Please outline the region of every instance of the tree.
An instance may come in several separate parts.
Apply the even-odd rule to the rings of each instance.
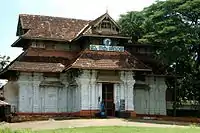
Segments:
[[[159,1],[146,8],[142,11],[136,13],[141,15],[144,20],[142,23],[137,21],[131,22],[129,18],[129,13],[120,17],[119,23],[122,27],[123,31],[133,30],[138,28],[131,28],[136,25],[140,28],[142,32],[138,36],[138,43],[146,43],[157,46],[154,52],[155,57],[160,60],[164,64],[168,66],[167,72],[174,75],[178,75],[184,77],[175,81],[176,80],[167,81],[168,88],[175,89],[175,83],[177,83],[179,97],[177,97],[177,100],[184,100],[191,99],[200,101],[200,82],[198,82],[200,78],[200,49],[199,45],[200,39],[199,40],[200,30],[200,0],[168,0],[166,1]],[[126,32],[131,36],[133,36],[133,32]],[[122,20],[127,23],[121,23]]]
[[[122,29],[121,30],[122,33],[127,36],[131,36],[133,42],[137,42],[140,37],[141,39],[143,32],[143,28],[140,26],[144,23],[142,22],[146,19],[144,19],[144,15],[140,12],[132,11],[133,12],[129,12],[126,14],[120,15],[119,24],[120,24]]]
[[[1,56],[0,54],[0,71],[2,71],[2,70],[9,62],[10,57],[8,56]]]

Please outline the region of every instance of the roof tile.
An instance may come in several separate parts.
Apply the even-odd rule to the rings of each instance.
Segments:
[[[22,62],[16,61],[7,69],[10,70],[24,71],[33,72],[62,72],[65,68],[65,66],[63,64],[59,63],[49,63],[33,62]]]
[[[65,18],[59,17],[43,16],[37,15],[33,15],[21,14],[20,16],[20,20],[22,28],[28,30],[23,36],[23,37],[32,38],[38,38],[62,40],[69,41],[73,39],[80,31],[82,29],[91,21],[86,20],[76,19]]]
[[[150,68],[138,60],[136,58],[126,51],[124,52],[119,52],[101,51],[94,51],[86,50],[81,53],[81,54],[74,62],[71,66],[71,68],[75,68],[90,69],[103,69],[122,70],[151,70]]]

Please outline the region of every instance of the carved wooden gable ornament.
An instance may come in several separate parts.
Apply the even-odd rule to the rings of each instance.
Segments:
[[[118,35],[120,32],[120,26],[112,19],[108,13],[106,13],[102,15],[96,19],[92,21],[86,26],[81,30],[77,36],[77,37],[81,35],[87,35],[85,36],[90,35]]]
[[[103,17],[102,15],[98,21],[98,17],[96,20],[97,20],[95,24],[94,24],[92,28],[92,32],[95,33],[109,35],[115,35],[119,34],[120,28],[120,26],[109,16],[110,15],[106,13],[105,15],[104,13]]]

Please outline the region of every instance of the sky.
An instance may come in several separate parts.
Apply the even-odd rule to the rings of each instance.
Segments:
[[[96,18],[103,14],[108,10],[108,14],[116,20],[118,19],[120,14],[124,14],[129,11],[141,11],[143,8],[148,6],[155,2],[155,0],[0,0],[0,39],[1,37],[0,46],[0,55],[5,55],[11,57],[11,61],[17,57],[22,51],[20,48],[14,48],[10,45],[18,38],[16,34],[18,19],[19,14],[32,14],[53,16],[62,17],[74,18],[91,20]]]

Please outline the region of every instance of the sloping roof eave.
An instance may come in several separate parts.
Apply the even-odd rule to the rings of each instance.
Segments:
[[[79,53],[79,54],[71,64],[66,67],[64,71],[65,71],[72,68],[85,69],[93,69],[112,70],[120,70],[137,71],[147,71],[149,72],[153,70],[151,68],[140,61],[135,57],[130,54],[130,53],[126,51],[122,52],[101,51],[94,51],[86,49],[86,50],[83,51]],[[102,57],[103,54],[106,57]],[[124,59],[125,58],[127,59]]]
[[[2,75],[7,72],[9,67],[16,61],[18,60],[28,52],[26,51],[23,52],[17,57],[12,61],[1,71],[0,72],[0,78],[1,76]]]
[[[72,68],[77,69],[82,69],[97,70],[110,70],[125,71],[143,71],[150,72],[153,70],[149,69],[143,69],[129,68],[105,68],[91,67],[80,67],[70,66],[72,67],[68,67],[68,68],[64,70],[66,71],[70,69],[74,69]]]

